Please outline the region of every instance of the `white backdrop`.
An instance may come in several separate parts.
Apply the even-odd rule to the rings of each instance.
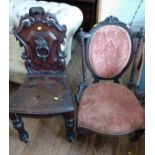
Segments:
[[[130,23],[138,6],[139,5],[141,0],[99,0],[99,12],[98,21],[102,21],[103,20],[107,17],[111,15],[113,15],[117,17],[122,21],[128,24]],[[133,22],[133,28],[134,30],[138,30],[141,26],[145,27],[145,1],[143,1],[140,8],[139,9],[135,18]]]

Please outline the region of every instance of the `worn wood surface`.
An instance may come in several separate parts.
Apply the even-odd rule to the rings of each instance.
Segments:
[[[84,138],[80,140],[75,139],[73,143],[67,142],[65,138],[65,132],[64,119],[61,117],[52,117],[54,118],[42,119],[37,119],[23,118],[24,124],[25,122],[25,127],[28,132],[30,137],[29,142],[25,144],[19,141],[17,133],[10,122],[10,155],[145,155],[145,139],[144,134],[137,142],[131,143],[129,140],[128,136],[115,137],[103,136],[88,132]],[[81,62],[80,47],[77,41],[78,40],[74,40],[73,45],[73,51],[72,60],[68,67],[69,78],[69,82],[70,86],[74,94],[77,90],[77,88],[80,81],[82,72],[81,69]],[[18,88],[19,84],[10,83],[10,96]],[[88,72],[88,77],[89,77],[88,81],[93,81]]]
[[[73,98],[71,94],[71,92],[66,83],[68,83],[65,81],[67,81],[65,77],[59,77],[39,76],[30,76],[26,78],[24,82],[20,87],[14,94],[14,95],[10,97],[10,100],[9,111],[14,113],[29,114],[35,114],[42,115],[47,114],[45,115],[52,114],[59,114],[61,113],[73,111],[75,109],[74,106]]]

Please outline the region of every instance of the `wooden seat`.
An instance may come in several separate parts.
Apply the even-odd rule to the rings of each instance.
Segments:
[[[25,129],[21,117],[47,117],[55,115],[61,115],[65,118],[66,133],[66,137],[69,142],[73,141],[74,135],[73,129],[74,127],[74,117],[75,105],[72,93],[67,83],[67,75],[65,71],[66,67],[65,59],[66,55],[62,49],[64,42],[66,34],[66,25],[60,25],[55,16],[47,12],[46,14],[42,7],[31,7],[28,14],[21,18],[19,27],[14,27],[14,34],[16,38],[20,42],[20,46],[24,46],[25,51],[22,53],[22,57],[25,61],[25,65],[28,73],[23,83],[14,94],[10,98],[10,119],[15,129],[18,131],[20,140],[24,142],[28,142],[29,135]]]
[[[57,114],[65,112],[69,112],[74,111],[74,105],[73,98],[71,94],[71,90],[69,88],[66,84],[67,82],[65,77],[56,77],[42,76],[38,77],[34,76],[31,76],[26,78],[24,82],[14,94],[10,99],[10,112],[23,114],[27,114],[34,115],[32,114],[38,115],[42,115],[42,114],[46,115],[51,114]]]

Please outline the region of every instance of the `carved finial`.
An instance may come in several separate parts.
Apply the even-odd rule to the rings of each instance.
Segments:
[[[79,37],[78,37],[80,40],[83,39],[83,38],[85,34],[85,31],[84,33],[83,28],[80,28],[79,32],[80,30],[79,35]]]
[[[38,14],[44,14],[45,12],[43,8],[41,7],[31,7],[29,11],[30,16],[31,15]]]
[[[115,23],[119,22],[118,18],[111,15],[112,16],[107,17],[104,21],[106,23]]]

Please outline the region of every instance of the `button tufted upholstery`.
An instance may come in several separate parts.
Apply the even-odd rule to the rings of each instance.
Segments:
[[[13,81],[18,83],[22,83],[24,78],[26,74],[26,70],[25,67],[24,62],[21,58],[21,54],[23,50],[22,48],[18,47],[18,42],[16,42],[12,32],[13,27],[17,27],[19,25],[20,19],[23,16],[27,13],[28,13],[30,8],[40,6],[44,8],[45,12],[49,12],[55,15],[61,25],[66,25],[67,29],[66,38],[65,43],[62,49],[64,49],[67,56],[66,59],[66,63],[68,64],[71,58],[71,49],[72,39],[74,34],[80,26],[83,20],[83,16],[81,11],[77,7],[69,5],[64,3],[50,2],[41,1],[29,0],[10,0],[9,5],[9,22],[10,42],[10,62],[9,66],[10,72],[10,81]]]

